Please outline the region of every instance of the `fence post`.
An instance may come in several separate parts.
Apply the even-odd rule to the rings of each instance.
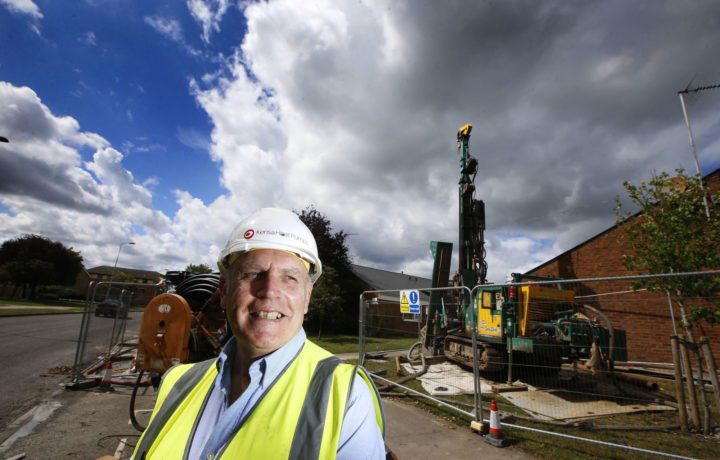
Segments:
[[[471,317],[472,324],[471,331],[473,362],[474,398],[474,411],[475,419],[471,424],[471,429],[475,430],[481,433],[486,433],[482,411],[482,384],[480,378],[478,357],[477,318],[475,312],[474,292],[477,286],[471,290],[464,286],[460,293],[468,296],[466,305],[470,305]]]
[[[80,380],[81,362],[84,351],[84,344],[87,339],[87,330],[89,326],[92,301],[91,298],[91,292],[94,292],[95,281],[90,281],[87,290],[85,304],[83,311],[74,360],[71,385],[78,385]]]
[[[364,321],[366,306],[363,292],[359,297],[359,313],[358,322],[359,344],[358,365],[362,366],[364,364],[365,352],[365,326]]]
[[[697,344],[693,342],[693,353],[697,362],[698,368],[698,383],[702,406],[703,412],[703,434],[707,436],[710,434],[710,414],[709,405],[706,394],[703,366],[702,360],[700,354],[700,349]]]
[[[671,348],[673,360],[676,389],[676,396],[678,403],[678,412],[681,431],[686,432],[688,431],[687,420],[687,411],[683,386],[683,379],[679,353],[678,340],[678,336],[671,336]]]
[[[701,337],[701,345],[703,353],[704,358],[705,358],[713,387],[714,393],[719,414],[720,412],[720,384],[718,380],[717,370],[715,365],[714,356],[711,349],[709,339],[706,337]]]
[[[702,427],[700,420],[700,416],[694,384],[694,377],[692,368],[689,357],[689,353],[687,347],[687,342],[684,340],[680,341],[680,348],[682,363],[685,370],[685,378],[688,395],[688,399],[690,407],[690,416],[694,429],[699,431]]]

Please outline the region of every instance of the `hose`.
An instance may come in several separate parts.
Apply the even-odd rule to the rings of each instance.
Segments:
[[[406,357],[408,361],[413,361],[419,358],[417,357],[422,354],[422,347],[423,343],[421,341],[414,343],[409,349],[406,356]],[[415,349],[420,348],[419,351]]]
[[[132,391],[131,396],[129,407],[129,412],[130,420],[134,428],[142,433],[146,427],[141,426],[137,420],[135,414],[135,402],[138,388],[139,388],[141,380],[144,374],[144,370],[140,370],[136,381]]]

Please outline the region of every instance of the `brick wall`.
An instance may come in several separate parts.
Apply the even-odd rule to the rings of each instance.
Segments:
[[[619,292],[631,289],[630,282],[608,282],[585,283],[581,286],[574,286],[577,296],[592,296],[583,301],[604,311],[615,327],[626,330],[629,360],[660,362],[672,362],[669,339],[673,332],[668,302],[666,293],[652,293],[646,292],[595,297],[593,295],[599,293]],[[614,227],[529,272],[529,274],[570,279],[633,275],[638,273],[632,273],[624,268],[622,257],[628,250],[626,239],[621,229]],[[703,331],[698,330],[694,331],[696,339],[703,335],[709,336],[716,362],[720,361],[720,327],[705,327]],[[715,194],[720,188],[720,170],[716,170],[712,175],[708,176],[706,184]],[[679,328],[680,313],[675,305],[674,314]]]

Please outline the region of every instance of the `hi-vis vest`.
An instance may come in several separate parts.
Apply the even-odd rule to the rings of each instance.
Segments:
[[[346,406],[354,376],[359,375],[365,380],[373,395],[377,423],[384,438],[384,417],[378,393],[364,369],[341,363],[339,359],[323,349],[306,340],[301,350],[261,398],[233,437],[220,452],[215,453],[215,458],[284,459],[335,459]],[[192,439],[218,372],[215,358],[200,363],[177,366],[168,371],[164,377],[150,422],[137,445],[132,459],[184,459],[188,456]]]

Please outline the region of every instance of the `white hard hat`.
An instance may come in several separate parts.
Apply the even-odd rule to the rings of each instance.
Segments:
[[[232,262],[228,260],[231,255],[245,252],[256,249],[274,249],[287,251],[295,254],[310,264],[309,275],[313,283],[319,278],[322,272],[322,265],[318,255],[316,242],[311,232],[295,213],[285,209],[275,208],[262,208],[237,225],[232,232],[226,245],[219,255],[218,266],[221,272],[225,271]]]

